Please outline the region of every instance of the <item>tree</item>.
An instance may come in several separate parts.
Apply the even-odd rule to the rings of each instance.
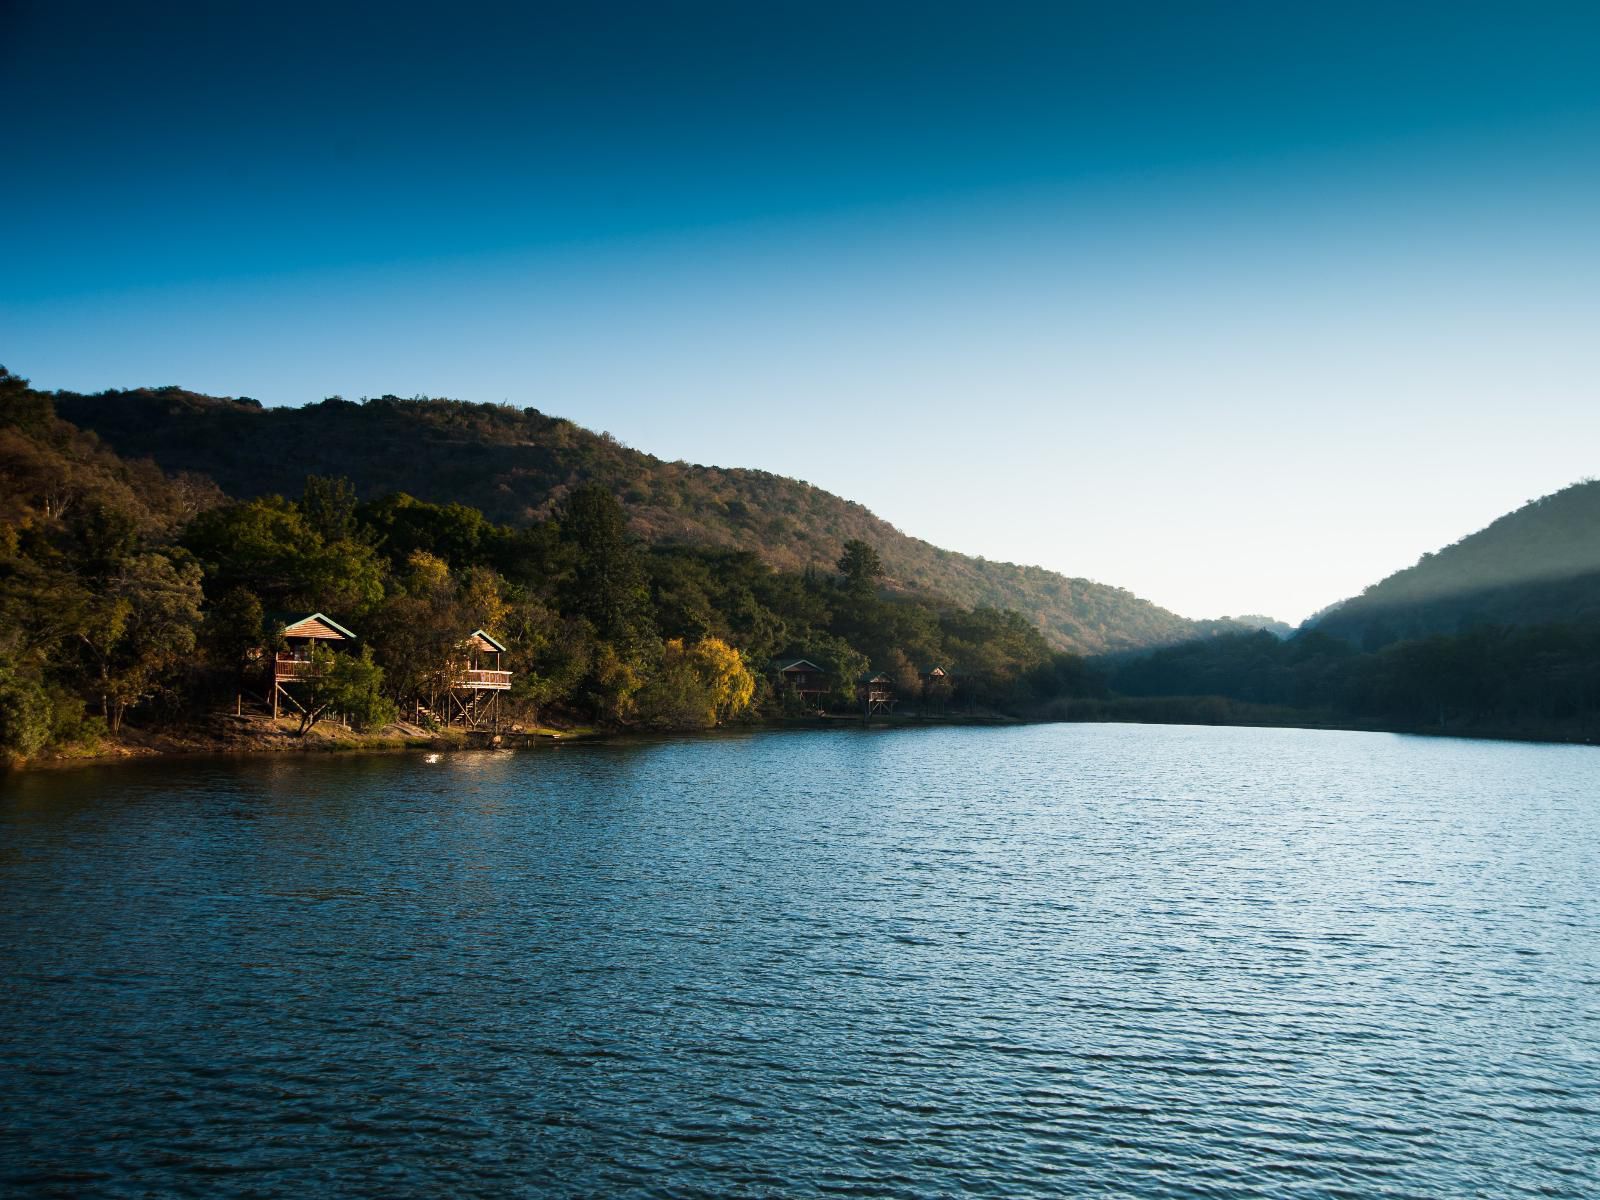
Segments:
[[[686,657],[709,689],[711,699],[713,724],[738,715],[748,709],[754,696],[755,682],[740,654],[725,642],[716,638],[705,638],[691,646]]]
[[[492,525],[479,510],[457,503],[434,505],[402,492],[386,496],[376,502],[359,506],[356,515],[361,525],[367,529],[389,559],[397,565],[405,562],[412,553],[421,550],[436,556],[458,569],[483,560],[495,543],[507,533]]]
[[[21,759],[36,753],[48,743],[51,730],[51,711],[48,698],[37,680],[19,674],[9,667],[0,667],[0,757]]]
[[[209,591],[214,597],[237,587],[248,588],[273,607],[312,609],[341,613],[366,612],[383,598],[382,567],[371,547],[351,537],[328,541],[312,528],[298,507],[278,496],[269,496],[246,502],[221,506],[201,514],[186,528],[184,542],[204,565]]]
[[[562,525],[563,536],[575,549],[575,572],[567,595],[573,611],[591,621],[601,639],[618,647],[625,657],[634,658],[655,635],[649,612],[649,597],[642,557],[627,534],[625,512],[612,493],[597,485],[587,485],[572,491]]]
[[[508,587],[505,580],[489,567],[473,566],[461,574],[458,583],[458,599],[472,627],[493,631],[501,629],[511,607],[506,598]]]
[[[756,685],[738,652],[719,639],[708,638],[687,646],[682,639],[670,639],[664,644],[661,661],[650,683],[640,693],[638,703],[640,716],[648,724],[672,728],[709,728],[750,708]]]
[[[331,478],[312,475],[307,477],[299,507],[307,525],[326,543],[344,540],[354,535],[357,497],[353,484],[346,477]]]
[[[887,671],[892,680],[897,699],[903,704],[914,705],[920,700],[923,688],[919,670],[903,651],[894,648],[888,656]]]
[[[623,658],[610,642],[600,642],[597,648],[585,689],[590,706],[603,719],[614,722],[621,722],[630,718],[635,710],[635,697],[645,683],[643,675],[635,664]]]
[[[203,599],[200,568],[191,562],[177,562],[162,553],[146,553],[126,561],[96,605],[93,619],[81,636],[94,667],[103,714],[113,733],[119,732],[126,711],[168,686],[177,670],[190,661],[196,646]]]
[[[664,644],[662,659],[648,684],[639,693],[637,707],[639,718],[647,725],[658,728],[679,729],[707,728],[715,724],[715,707],[711,689],[692,663],[681,639],[670,639]]]
[[[247,589],[240,587],[230,590],[206,612],[201,633],[203,645],[210,664],[215,670],[226,673],[236,682],[249,665],[253,653],[259,650],[268,639],[265,614],[259,597]]]
[[[592,627],[580,618],[565,617],[536,600],[528,600],[510,607],[504,622],[511,653],[509,665],[513,673],[512,699],[531,706],[536,713],[540,708],[573,696],[590,672],[598,652]]]
[[[382,695],[383,671],[373,660],[369,648],[364,647],[359,655],[342,654],[317,646],[311,652],[311,666],[299,698],[302,706],[297,734],[302,737],[329,714],[344,715],[357,730],[374,728],[392,721],[395,716],[394,706]]]
[[[877,581],[884,573],[880,557],[875,549],[867,543],[858,539],[852,539],[845,542],[842,553],[837,565],[844,578],[845,590],[855,596],[864,597],[871,596],[875,590]]]
[[[28,380],[13,374],[0,365],[0,427],[13,426],[29,433],[38,434],[47,431],[54,422],[54,409],[48,396],[30,388]]]
[[[435,708],[464,664],[463,643],[475,625],[458,597],[456,584],[445,561],[423,551],[414,551],[407,560],[406,571],[368,623],[371,641],[376,645],[385,668],[386,692],[399,703],[420,697]]]

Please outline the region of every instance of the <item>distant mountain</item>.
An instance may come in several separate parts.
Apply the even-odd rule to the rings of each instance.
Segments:
[[[1360,595],[1321,613],[1308,623],[1318,630],[1371,649],[1396,641],[1435,634],[1452,634],[1485,624],[1521,626],[1600,619],[1600,482],[1590,480],[1531,502],[1480,530],[1369,587]]]
[[[88,394],[56,393],[60,416],[97,434],[124,456],[149,456],[169,471],[193,471],[210,477],[231,495],[244,497],[275,492],[298,496],[307,474],[347,476],[366,499],[401,490],[434,503],[466,503],[505,523],[528,523],[550,515],[572,487],[590,481],[602,483],[623,499],[635,532],[650,542],[723,546],[751,550],[779,569],[832,568],[846,540],[859,538],[878,548],[892,586],[942,595],[962,605],[1015,609],[1035,621],[1054,647],[1090,654],[1159,646],[1242,626],[1235,622],[1193,622],[1115,587],[1046,570],[961,555],[905,535],[864,507],[800,481],[764,472],[667,462],[536,410],[435,399],[381,398],[357,403],[334,398],[302,407],[264,408],[255,401],[204,396],[173,387]]]
[[[1203,634],[1212,635],[1245,632],[1267,632],[1281,639],[1286,639],[1293,635],[1295,628],[1287,623],[1262,614],[1249,614],[1235,617],[1230,616],[1194,622]]]

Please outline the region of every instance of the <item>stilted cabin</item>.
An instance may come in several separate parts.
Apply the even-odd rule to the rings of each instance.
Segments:
[[[862,705],[865,716],[892,713],[896,700],[896,692],[892,678],[884,672],[863,674],[858,681],[858,697]]]
[[[315,677],[316,670],[311,651],[319,644],[330,649],[349,649],[357,639],[356,635],[324,614],[318,612],[307,615],[287,617],[279,628],[278,639],[281,644],[272,655],[269,681],[274,719],[279,716],[284,702],[304,711],[296,693],[297,688]]]
[[[472,728],[498,728],[500,720],[500,694],[510,689],[512,673],[502,668],[508,648],[485,630],[478,629],[462,643],[463,657],[461,666],[452,680],[449,695],[449,722]]]
[[[825,671],[815,663],[804,659],[785,659],[774,661],[773,668],[780,691],[786,688],[793,689],[810,707],[818,707],[829,690]]]
[[[953,679],[952,674],[939,665],[933,665],[919,672],[923,687],[923,704],[925,711],[943,713],[953,690]]]

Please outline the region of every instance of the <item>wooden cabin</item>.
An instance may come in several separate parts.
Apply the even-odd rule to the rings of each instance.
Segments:
[[[277,628],[277,647],[271,658],[269,686],[272,699],[273,717],[277,718],[285,701],[297,708],[302,707],[292,689],[315,677],[315,668],[312,658],[313,649],[320,645],[327,648],[348,650],[357,639],[356,635],[324,614],[319,612],[306,615],[291,615],[282,619]]]
[[[480,629],[473,632],[461,645],[462,657],[449,691],[449,723],[458,723],[471,728],[497,728],[500,720],[500,693],[509,690],[513,673],[503,667],[508,648],[486,630]]]
[[[808,704],[814,707],[819,706],[822,698],[829,690],[826,673],[820,666],[806,659],[786,659],[774,661],[773,666],[779,689],[792,689]]]
[[[922,691],[923,711],[942,714],[953,692],[953,674],[941,666],[933,665],[919,672],[923,687]]]
[[[865,716],[892,712],[896,701],[896,691],[892,677],[882,672],[864,674],[858,681],[857,694]]]

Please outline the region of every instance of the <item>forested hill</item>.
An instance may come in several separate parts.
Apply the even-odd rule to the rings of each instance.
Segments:
[[[1325,612],[1313,623],[1318,630],[1372,649],[1400,640],[1436,634],[1451,634],[1482,625],[1526,626],[1560,622],[1584,622],[1600,617],[1600,482],[1587,481],[1533,501],[1480,530],[1373,585],[1357,597]]]
[[[777,569],[794,570],[835,564],[846,541],[859,538],[878,549],[892,586],[942,595],[963,605],[1014,609],[1035,621],[1054,647],[1082,653],[1103,653],[1172,643],[1216,631],[1172,613],[1121,589],[1045,570],[963,556],[905,535],[864,507],[800,481],[764,472],[667,462],[534,409],[388,396],[360,403],[331,399],[299,408],[263,408],[253,401],[208,397],[172,387],[53,397],[62,418],[93,431],[124,456],[149,456],[170,472],[192,471],[210,477],[232,496],[298,495],[308,475],[346,476],[366,499],[401,491],[435,503],[461,502],[500,522],[523,524],[549,516],[575,486],[594,481],[621,497],[634,530],[649,542],[751,549]]]

